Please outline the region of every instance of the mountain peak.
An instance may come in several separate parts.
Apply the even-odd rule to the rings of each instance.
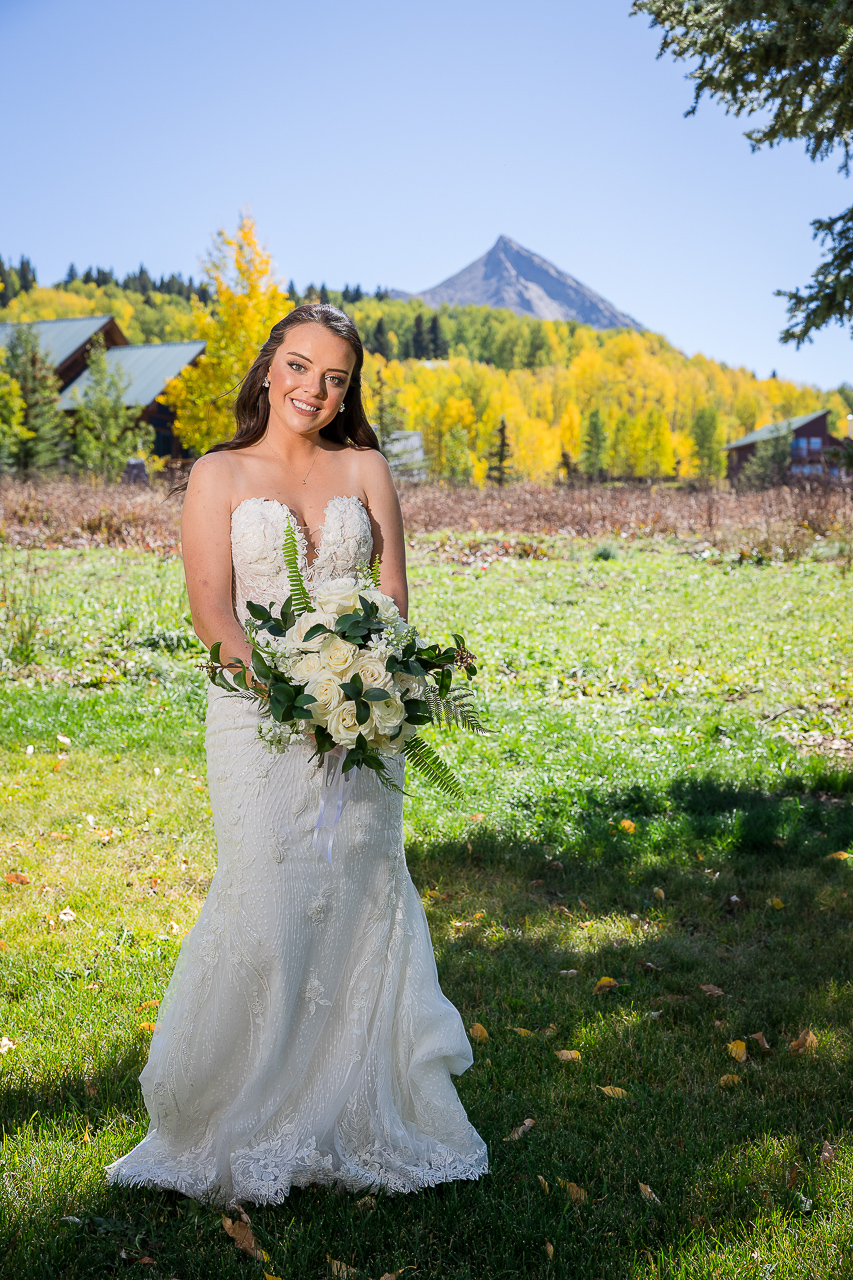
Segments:
[[[638,322],[579,281],[505,235],[501,235],[487,253],[455,275],[418,295],[432,308],[446,302],[452,305],[485,305],[508,309],[520,315],[548,319],[570,319],[601,329],[618,327],[643,328]]]

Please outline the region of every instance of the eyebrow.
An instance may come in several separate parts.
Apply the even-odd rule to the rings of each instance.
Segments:
[[[300,359],[305,361],[308,363],[313,364],[313,362],[310,358],[295,351],[289,351],[285,354],[297,356]],[[341,373],[348,377],[350,371],[343,369],[334,368],[326,371],[329,372],[334,372]]]

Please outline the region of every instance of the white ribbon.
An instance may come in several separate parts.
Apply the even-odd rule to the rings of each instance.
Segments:
[[[319,812],[313,835],[313,846],[315,851],[322,852],[327,861],[332,864],[332,847],[337,826],[340,820],[343,810],[348,802],[355,782],[357,769],[351,769],[348,774],[343,774],[344,750],[340,745],[325,755],[323,763]]]

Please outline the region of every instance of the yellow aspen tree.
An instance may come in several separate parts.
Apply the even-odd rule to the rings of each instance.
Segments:
[[[295,305],[273,276],[271,256],[259,245],[254,220],[244,214],[233,236],[221,230],[215,238],[214,248],[205,265],[205,275],[215,295],[211,310],[195,304],[195,333],[208,344],[197,362],[171,382],[159,400],[176,411],[174,431],[184,445],[200,453],[233,435],[234,423],[231,407],[239,385],[275,323],[289,313]]]

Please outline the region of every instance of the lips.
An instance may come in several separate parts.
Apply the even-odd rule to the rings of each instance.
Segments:
[[[291,397],[291,403],[297,411],[308,416],[315,416],[321,412],[320,407],[309,404],[308,402]]]

